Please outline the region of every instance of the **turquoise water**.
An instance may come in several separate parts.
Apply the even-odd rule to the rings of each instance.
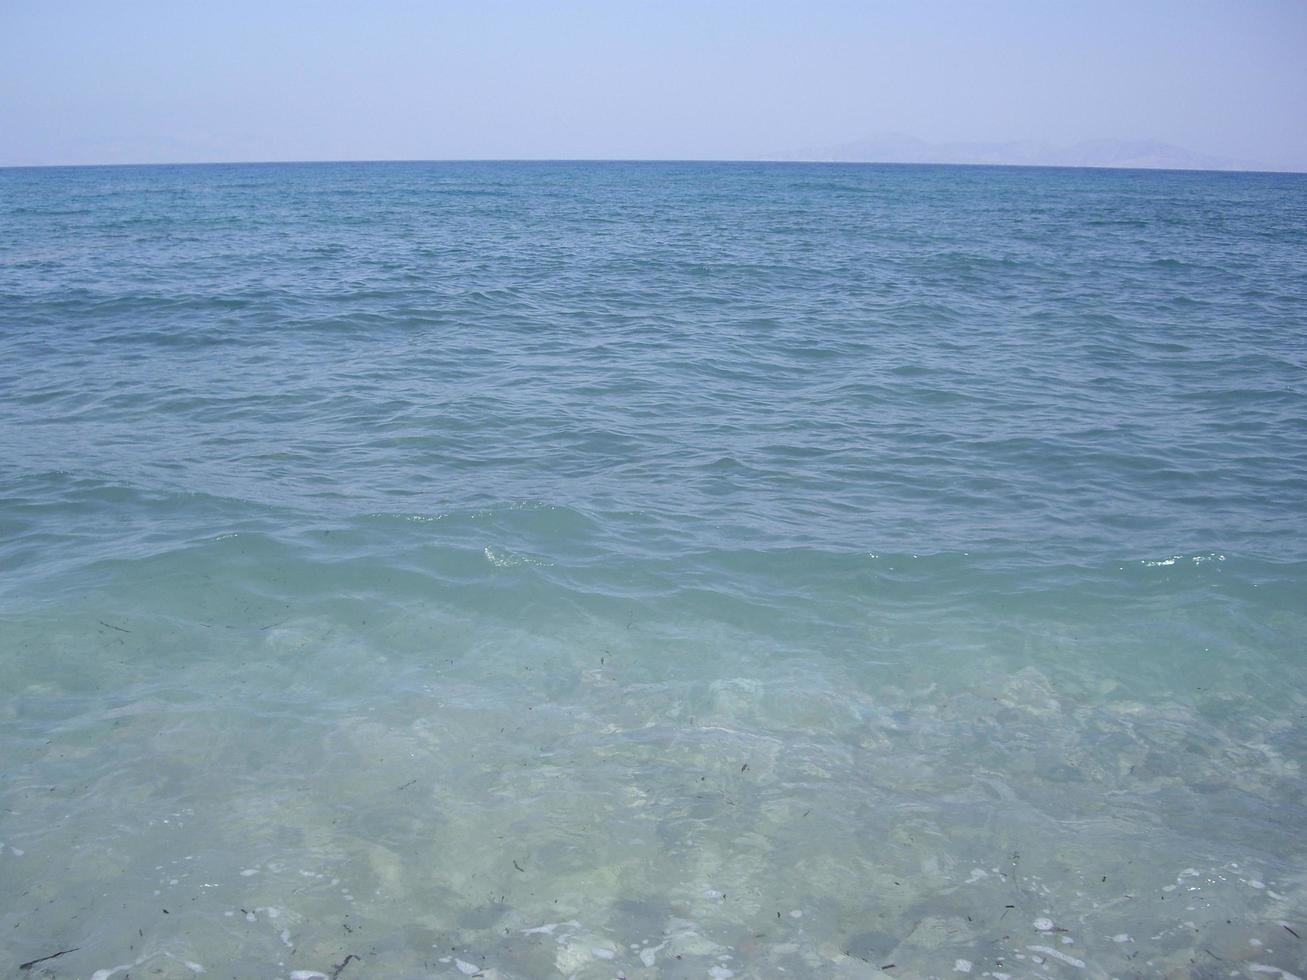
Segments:
[[[611,164],[366,164],[0,170],[0,971],[70,948],[21,975],[65,978],[564,977],[1290,977],[1307,963],[1307,184],[1304,176],[869,166]]]

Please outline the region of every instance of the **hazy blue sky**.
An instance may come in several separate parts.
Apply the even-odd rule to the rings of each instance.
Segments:
[[[933,141],[1157,139],[1206,153],[1307,170],[1307,0],[1170,0],[881,2],[844,0],[720,2],[550,2],[531,0],[293,2],[289,0],[98,0],[0,0],[0,164],[235,160],[536,157],[739,158],[899,131]]]

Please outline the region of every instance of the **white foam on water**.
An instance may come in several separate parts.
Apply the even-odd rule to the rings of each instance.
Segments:
[[[1254,973],[1277,974],[1281,980],[1304,980],[1300,976],[1282,968],[1264,964],[1254,963],[1249,965],[1249,970]]]
[[[91,976],[90,980],[108,980],[118,973],[128,971],[147,962],[152,959],[156,958],[160,954],[155,953],[153,954],[147,954],[130,963],[106,969],[96,970]]]
[[[1039,945],[1028,945],[1026,949],[1046,955],[1074,967],[1083,969],[1086,965],[1084,961],[1078,959],[1068,955],[1052,947]]]
[[[573,920],[564,922],[550,923],[535,927],[521,930],[523,935],[540,934],[552,936],[555,930],[561,927],[580,928],[580,922]]]

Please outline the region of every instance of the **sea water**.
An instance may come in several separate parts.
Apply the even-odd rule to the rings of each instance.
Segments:
[[[1307,958],[1307,176],[838,165],[412,163],[0,170],[0,974],[67,978],[794,977],[1293,977]]]

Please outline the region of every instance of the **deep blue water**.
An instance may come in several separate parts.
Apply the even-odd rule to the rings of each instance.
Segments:
[[[969,963],[977,976],[1221,976],[1307,964],[1307,807],[1307,176],[1291,175],[861,165],[408,163],[0,170],[0,972],[60,948],[80,949],[41,966],[57,977],[137,974],[326,975],[351,952],[365,976],[710,976],[944,976]]]

